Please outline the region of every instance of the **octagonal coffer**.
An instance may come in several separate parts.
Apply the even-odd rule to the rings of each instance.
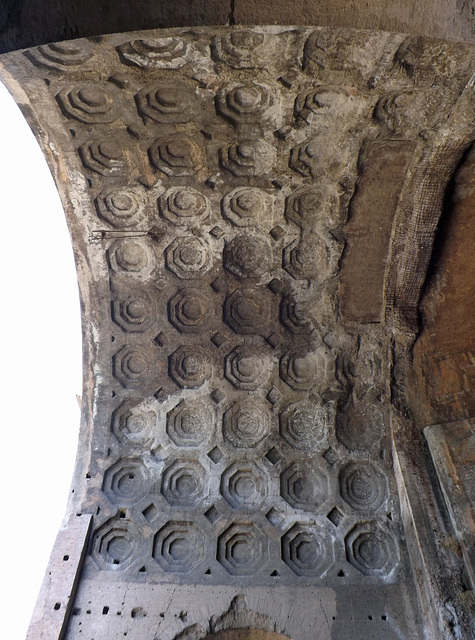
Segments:
[[[229,574],[237,576],[249,576],[257,573],[268,559],[268,541],[264,534],[252,523],[232,523],[218,538],[217,559]]]
[[[161,528],[154,537],[152,556],[165,571],[186,574],[193,570],[200,562],[204,556],[205,539],[203,533],[198,526],[191,522],[187,521],[170,521]]]
[[[282,538],[282,558],[287,565],[291,568],[294,573],[301,576],[322,576],[328,569],[334,561],[334,552],[333,543],[326,531],[314,524],[302,524],[298,523],[289,529]]]
[[[225,470],[221,478],[221,493],[233,509],[258,509],[265,498],[268,480],[262,469],[256,463],[249,461],[236,461]]]

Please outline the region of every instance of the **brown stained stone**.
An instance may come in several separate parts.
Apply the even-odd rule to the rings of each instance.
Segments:
[[[415,345],[410,394],[412,404],[421,425],[472,417],[475,413],[475,317],[473,311],[473,300],[475,289],[475,262],[473,258],[473,230],[475,223],[475,152],[472,148],[456,173],[453,194],[437,238],[437,252],[432,271],[421,305],[422,331]]]
[[[427,427],[424,432],[427,441],[449,513],[451,521],[460,543],[472,589],[475,589],[475,446],[475,420],[468,420],[449,424]]]
[[[183,0],[179,2],[148,0],[138,0],[134,3],[87,0],[22,0],[4,0],[0,6],[0,52],[78,37],[97,36],[101,34],[142,29],[205,25],[266,24],[319,25],[323,26],[368,29],[376,29],[470,42],[474,42],[475,26],[470,3],[441,0],[424,0],[415,4],[412,0],[389,0],[383,3],[373,0],[362,3],[355,0],[292,0]]]
[[[384,277],[392,225],[398,198],[410,160],[414,151],[414,143],[402,141],[388,141],[384,143],[373,143],[368,146],[363,156],[361,173],[350,208],[350,219],[345,229],[346,245],[341,274],[341,309],[343,317],[347,320],[366,323],[381,321]]]
[[[392,463],[394,402],[395,370],[404,389],[407,364],[396,351],[393,364],[388,356],[399,334],[381,312],[385,273],[391,273],[391,305],[414,317],[446,183],[458,159],[448,141],[455,140],[458,152],[470,143],[475,99],[467,83],[475,58],[474,48],[385,33],[276,26],[186,29],[105,35],[98,41],[80,40],[3,56],[0,71],[33,123],[47,157],[59,159],[52,166],[64,204],[77,256],[85,328],[85,368],[91,373],[83,394],[83,429],[69,512],[94,514],[93,531],[65,640],[108,636],[137,638],[159,633],[161,640],[201,640],[208,633],[224,633],[220,640],[237,640],[239,629],[259,629],[257,640],[273,640],[277,629],[298,640],[314,640],[316,628],[335,640],[363,637],[422,639],[426,628],[444,629],[437,637],[453,640],[464,606],[439,579],[446,569],[438,564],[419,580],[421,612],[405,547],[410,505],[400,502],[402,484],[414,490],[404,465],[396,477]],[[431,488],[423,485],[433,522],[438,518]],[[399,241],[388,250],[396,206]],[[129,162],[103,139],[121,146],[125,137]],[[422,558],[437,557],[437,545],[421,549]],[[249,609],[243,600],[228,603],[242,589],[249,598]],[[438,605],[447,602],[454,620],[449,621]],[[422,598],[428,582],[431,603]],[[428,521],[418,519],[417,536]],[[177,80],[177,92],[163,76]],[[352,187],[360,179],[351,205]]]

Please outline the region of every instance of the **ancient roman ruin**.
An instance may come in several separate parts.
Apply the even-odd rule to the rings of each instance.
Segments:
[[[0,57],[0,75],[24,112],[45,153],[63,201],[74,248],[83,309],[84,383],[81,432],[70,500],[33,618],[27,640],[283,640],[467,640],[475,638],[475,448],[474,417],[475,351],[473,230],[475,195],[475,46],[407,34],[337,27],[236,25],[219,27],[198,26],[128,32],[32,46]]]

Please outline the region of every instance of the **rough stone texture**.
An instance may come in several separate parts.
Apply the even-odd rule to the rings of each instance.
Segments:
[[[169,0],[119,0],[115,2],[90,0],[3,0],[0,6],[0,52],[57,41],[141,29],[205,25],[264,24],[287,24],[368,29],[375,29],[462,41],[473,42],[475,37],[474,5],[473,0],[388,0],[383,3],[376,0],[357,1],[353,0],[256,0],[183,0],[176,2]]]
[[[473,288],[475,280],[475,266],[472,249],[473,243],[471,235],[474,223],[474,181],[475,155],[472,147],[455,174],[451,191],[447,200],[447,209],[438,234],[437,249],[433,261],[430,277],[422,301],[422,331],[414,347],[414,360],[411,378],[411,405],[421,426],[471,417],[475,414],[475,397],[473,393],[475,382],[475,318],[473,312]],[[431,371],[431,376],[424,375],[427,370]]]
[[[454,529],[459,539],[472,590],[475,588],[475,437],[474,420],[434,426],[425,428],[425,433],[438,476]]]
[[[96,636],[196,640],[235,629],[252,628],[297,639],[365,637],[404,638],[472,638],[470,593],[461,597],[463,564],[455,541],[452,555],[442,548],[444,510],[437,500],[408,408],[406,373],[417,326],[419,300],[449,179],[474,136],[472,71],[475,59],[474,47],[393,34],[338,29],[271,27],[140,32],[38,47],[2,57],[2,75],[43,143],[65,205],[76,255],[84,314],[85,376],[81,441],[70,510],[93,515],[93,534],[66,636],[67,640]]]

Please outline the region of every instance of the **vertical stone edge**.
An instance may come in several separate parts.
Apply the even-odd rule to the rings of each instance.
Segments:
[[[406,544],[413,576],[424,614],[427,640],[475,640],[475,628],[473,624],[473,604],[465,597],[469,592],[463,592],[460,585],[464,583],[464,567],[460,555],[460,551],[451,531],[446,526],[446,514],[442,513],[440,502],[435,494],[422,447],[423,442],[415,442],[413,438],[408,438],[407,434],[411,427],[410,422],[392,412],[392,444],[394,471],[400,499],[402,520],[406,539]]]
[[[26,640],[62,640],[66,630],[71,613],[82,567],[87,550],[92,521],[92,515],[86,514],[71,514],[65,518],[55,541],[29,627]]]
[[[449,515],[460,545],[467,573],[470,580],[472,589],[475,589],[475,505],[470,504],[470,497],[467,493],[466,479],[470,482],[471,478],[464,478],[463,470],[464,462],[468,467],[472,463],[470,455],[475,445],[470,445],[470,441],[475,442],[475,423],[470,421],[452,423],[445,425],[436,425],[425,427],[424,433]],[[462,440],[461,444],[466,454],[465,461],[462,456],[456,457],[451,446],[452,441]]]

